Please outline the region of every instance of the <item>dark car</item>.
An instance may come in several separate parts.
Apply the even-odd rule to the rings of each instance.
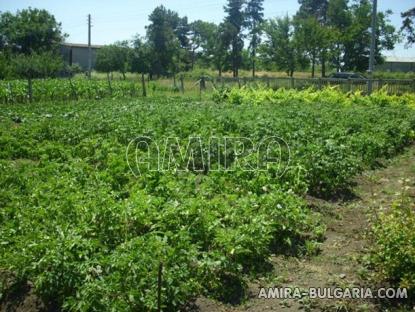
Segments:
[[[330,75],[330,78],[341,79],[368,79],[362,75],[358,73],[350,72],[338,72]]]

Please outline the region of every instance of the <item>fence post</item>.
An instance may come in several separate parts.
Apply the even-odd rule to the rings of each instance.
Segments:
[[[110,94],[112,97],[112,90],[111,81],[109,73],[107,73],[107,77],[108,83]],[[112,77],[112,72],[111,75]]]
[[[237,78],[237,81],[239,89],[241,88],[241,83],[239,78]]]
[[[378,81],[378,90],[382,89],[383,85],[383,81],[384,80],[380,79]]]
[[[205,78],[203,75],[200,80],[200,88],[201,90],[205,90],[206,89],[206,85]]]
[[[368,80],[368,94],[369,96],[372,92],[373,84],[373,79],[370,77]]]
[[[295,85],[294,84],[294,79],[292,76],[290,79],[290,86],[293,90],[294,88]]]
[[[200,90],[200,100],[202,97],[202,91],[205,90],[206,87],[205,82],[205,78],[203,75],[200,79],[199,86],[200,84],[199,92]]]
[[[33,93],[32,82],[32,78],[29,77],[28,80],[28,90],[29,102],[31,103],[33,99]]]
[[[13,100],[13,93],[12,86],[10,82],[8,82],[8,95],[6,99],[7,103],[12,102]]]
[[[183,76],[180,76],[180,89],[182,94],[184,94],[184,80]]]
[[[266,80],[267,88],[270,88],[270,78],[268,77],[266,77]]]
[[[415,79],[413,79],[413,92],[415,92]]]
[[[318,89],[321,90],[322,90],[322,79],[320,78],[318,78]]]
[[[163,264],[164,263],[160,262],[158,270],[158,281],[157,298],[157,308],[158,312],[161,312],[161,300],[162,282],[162,276]]]
[[[348,92],[351,92],[352,90],[352,82],[349,76],[348,81]]]
[[[146,90],[145,77],[143,72],[141,76],[142,90],[142,96],[145,97],[146,97],[147,93]]]

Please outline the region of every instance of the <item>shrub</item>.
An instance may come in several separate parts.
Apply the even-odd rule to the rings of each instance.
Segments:
[[[371,266],[375,269],[377,279],[383,282],[387,282],[394,287],[406,287],[413,301],[415,294],[415,212],[409,201],[401,201],[393,204],[390,210],[381,214],[373,226],[372,231],[374,243],[369,260]]]

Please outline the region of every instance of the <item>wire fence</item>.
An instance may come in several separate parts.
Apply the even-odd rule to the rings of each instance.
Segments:
[[[320,89],[331,86],[331,87],[336,86],[341,90],[345,92],[352,92],[359,91],[363,94],[368,94],[368,87],[371,80],[372,84],[372,91],[384,90],[388,93],[393,94],[415,93],[415,79],[360,79],[345,79],[323,78],[304,78],[282,77],[267,77],[243,78],[219,77],[217,78],[206,78],[213,82],[214,86],[229,87],[237,87],[248,86],[252,87],[265,86],[274,89],[284,88],[289,89],[298,89],[300,90],[310,88]]]
[[[254,88],[263,87],[275,89],[281,88],[302,90],[308,88],[321,89],[335,86],[343,92],[352,92],[359,91],[364,95],[368,94],[368,87],[370,80],[364,79],[305,78],[277,77],[238,78],[226,77],[201,77],[197,79],[185,79],[181,78],[170,80],[165,79],[151,81],[143,78],[139,80],[128,80],[114,81],[79,79],[37,79],[29,83],[25,80],[5,81],[0,81],[0,103],[14,103],[35,102],[51,100],[63,100],[100,99],[108,97],[116,98],[123,97],[135,97],[151,95],[166,95],[171,94],[194,95],[205,93],[215,88],[241,88],[245,86]],[[398,95],[406,93],[415,93],[415,80],[405,79],[372,79],[372,91],[384,90],[388,93]]]

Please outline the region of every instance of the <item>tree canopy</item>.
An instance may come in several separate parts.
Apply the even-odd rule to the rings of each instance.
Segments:
[[[28,54],[34,52],[41,53],[39,52],[51,51],[56,52],[60,44],[64,39],[66,35],[62,33],[61,24],[57,22],[54,16],[45,10],[29,8],[19,11],[15,14],[8,12],[0,13],[0,28],[1,40],[0,48],[4,50],[6,49],[12,52]]]
[[[402,18],[404,19],[402,25],[401,30],[406,37],[406,44],[409,48],[414,42],[415,44],[415,7],[411,9],[402,13],[401,14]]]
[[[209,68],[217,70],[220,76],[223,71],[230,70],[236,78],[240,69],[251,70],[254,77],[257,69],[276,69],[284,71],[289,75],[300,69],[311,69],[313,78],[320,67],[323,77],[327,67],[335,71],[348,70],[365,71],[368,67],[370,44],[372,0],[298,0],[299,9],[293,17],[274,18],[264,19],[263,0],[227,0],[224,10],[225,16],[222,22],[217,24],[200,20],[191,21],[162,5],[155,8],[150,14],[145,36],[137,36],[129,41],[119,41],[97,50],[96,70],[109,73],[115,71],[121,72],[124,76],[127,71],[146,73],[157,76],[172,75],[197,68]],[[50,56],[56,56],[60,44],[65,37],[60,24],[53,15],[44,10],[28,8],[13,14],[9,12],[0,13],[0,78],[8,77],[10,70],[11,58],[18,54],[31,55],[40,55],[44,52],[50,52]],[[378,12],[376,35],[376,64],[383,63],[382,52],[393,49],[399,38],[398,33],[389,20],[391,11]],[[415,7],[402,13],[403,22],[400,32],[405,35],[408,46],[414,42],[414,27]]]

